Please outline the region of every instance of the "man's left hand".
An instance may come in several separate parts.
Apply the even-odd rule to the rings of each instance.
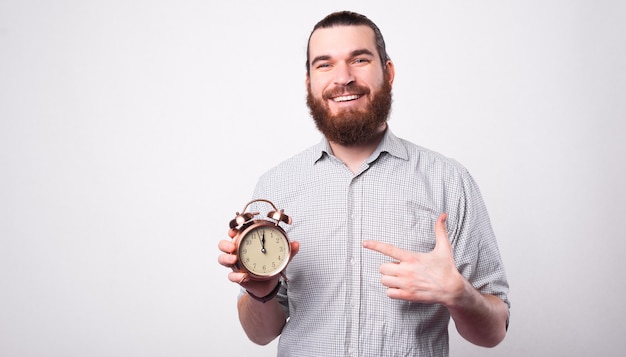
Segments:
[[[395,262],[381,264],[380,271],[382,275],[381,283],[388,288],[387,296],[391,298],[431,304],[438,303],[447,305],[453,302],[458,296],[463,294],[464,288],[464,279],[456,267],[446,229],[447,214],[440,215],[435,225],[435,232],[436,244],[434,249],[427,253],[420,253],[404,250],[389,244],[371,240],[367,240],[362,243],[364,248],[379,252],[395,260]]]

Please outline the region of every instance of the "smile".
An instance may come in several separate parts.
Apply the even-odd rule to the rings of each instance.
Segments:
[[[333,101],[336,102],[345,102],[355,100],[361,97],[358,95],[344,95],[346,96],[341,96],[332,98]]]

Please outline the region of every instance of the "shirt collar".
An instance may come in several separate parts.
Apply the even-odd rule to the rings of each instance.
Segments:
[[[404,160],[408,160],[408,155],[407,150],[401,139],[400,139],[393,134],[389,127],[387,127],[383,138],[377,148],[367,160],[368,164],[374,161],[383,153],[387,153],[393,156]],[[328,141],[324,136],[319,143],[314,148],[314,163],[322,159],[326,155],[332,155],[332,150]]]

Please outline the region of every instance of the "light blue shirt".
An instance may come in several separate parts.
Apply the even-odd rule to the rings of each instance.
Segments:
[[[289,317],[280,337],[277,355],[290,357],[303,356],[448,356],[448,310],[440,305],[429,305],[391,299],[386,296],[386,287],[380,283],[379,265],[392,259],[382,254],[362,248],[361,241],[369,239],[385,242],[410,251],[429,253],[435,246],[435,222],[442,212],[448,213],[447,228],[458,270],[481,292],[498,296],[508,304],[508,284],[495,237],[478,187],[466,169],[457,162],[397,137],[388,129],[378,148],[362,165],[357,173],[352,172],[334,156],[326,139],[280,164],[261,176],[252,198],[268,199],[292,218],[292,225],[284,225],[291,241],[300,241],[300,250],[286,269],[287,282],[283,282],[278,298]],[[268,211],[261,203],[251,207],[253,211]]]

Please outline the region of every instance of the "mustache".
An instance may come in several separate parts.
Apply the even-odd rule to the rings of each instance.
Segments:
[[[364,95],[369,95],[371,90],[367,87],[359,85],[354,83],[349,83],[351,84],[336,87],[332,89],[327,90],[321,95],[324,100],[332,99],[331,98],[349,94]]]

